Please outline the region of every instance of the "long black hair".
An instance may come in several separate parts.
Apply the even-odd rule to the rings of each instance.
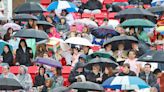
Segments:
[[[9,51],[7,52],[12,54],[12,52],[9,46],[10,45],[6,45],[3,47],[7,46],[9,50]],[[3,49],[2,55],[6,54],[5,53]]]
[[[27,47],[27,43],[26,43],[25,39],[21,39],[19,43],[19,48],[23,48],[21,46],[21,42],[24,42],[26,47]]]

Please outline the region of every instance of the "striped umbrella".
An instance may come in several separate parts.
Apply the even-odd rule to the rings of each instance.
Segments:
[[[157,28],[156,31],[163,35],[164,35],[164,26],[161,26]]]
[[[116,77],[112,77],[103,82],[102,86],[105,88],[117,89],[124,90],[131,90],[140,89],[149,88],[149,85],[143,80],[136,76],[118,76]]]
[[[54,1],[56,2],[52,2],[47,8],[48,11],[56,10],[60,10],[65,9],[69,12],[77,12],[78,11],[78,7],[74,4],[70,2],[66,1]]]

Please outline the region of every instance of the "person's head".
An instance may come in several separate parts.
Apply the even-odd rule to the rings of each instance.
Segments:
[[[51,70],[55,76],[61,76],[62,75],[62,71],[61,68],[52,67]]]
[[[129,30],[130,35],[131,34],[135,33],[135,28],[134,27],[130,27]]]
[[[88,26],[84,26],[82,30],[83,33],[88,33],[89,31],[89,30]]]
[[[132,49],[138,49],[138,44],[136,43],[132,43]]]
[[[25,39],[21,39],[19,43],[19,48],[22,48],[27,47],[27,43],[26,43]]]
[[[95,73],[99,73],[100,72],[100,68],[99,64],[94,64],[92,67],[92,71]]]
[[[53,82],[53,80],[49,78],[45,80],[45,86],[49,88],[52,86]]]
[[[80,47],[79,46],[75,46],[73,49],[73,53],[76,54],[80,51]]]
[[[28,68],[26,66],[22,65],[21,65],[19,69],[19,74],[26,74],[28,72]]]
[[[163,36],[159,34],[157,36],[157,40],[162,40],[163,38]]]
[[[61,24],[65,24],[66,23],[66,19],[65,18],[61,18],[60,21]]]
[[[34,22],[34,20],[30,19],[29,21],[28,19],[28,24],[31,26],[33,26]]]
[[[9,47],[9,45],[5,45],[3,49],[3,52],[6,53],[10,52],[11,51]]]
[[[143,30],[143,28],[141,27],[138,28],[138,33],[140,34]]]
[[[38,25],[38,29],[40,30],[44,30],[43,26],[42,25]]]
[[[109,75],[113,75],[113,68],[110,66],[106,66],[105,69],[105,74]]]
[[[79,56],[79,62],[86,62],[86,60],[87,56],[84,54],[83,54]]]
[[[153,74],[156,75],[157,78],[160,78],[162,75],[162,71],[161,70],[157,68],[157,69],[154,70]]]
[[[46,47],[45,44],[39,44],[37,47],[37,51],[46,51]]]
[[[90,47],[88,46],[83,46],[82,49],[83,50],[85,54],[89,52]]]
[[[76,25],[72,25],[71,28],[71,30],[69,31],[76,32],[77,32],[77,26]]]
[[[52,16],[46,16],[46,21],[50,23],[53,23]]]
[[[13,34],[13,29],[12,28],[8,28],[7,30],[7,34]]]
[[[61,14],[62,16],[66,16],[68,14],[67,10],[62,10]]]
[[[136,57],[136,52],[134,50],[130,50],[128,53],[128,58],[131,59],[135,59]]]
[[[44,76],[46,70],[45,69],[43,66],[40,66],[39,69],[39,75]]]
[[[48,52],[46,52],[43,54],[43,58],[49,58]]]
[[[2,74],[7,75],[8,74],[10,69],[9,70],[9,65],[6,65],[2,67]]]
[[[83,72],[84,68],[84,63],[80,62],[78,62],[76,66],[77,66],[76,71],[80,73]]]
[[[145,73],[150,73],[151,71],[151,64],[148,63],[144,65],[144,69]]]
[[[112,47],[112,45],[111,44],[107,44],[106,46],[105,44],[105,50],[107,51],[111,51]]]
[[[124,50],[124,44],[120,43],[118,46],[118,50]]]
[[[128,63],[124,63],[126,64],[123,64],[123,73],[128,74],[130,70],[130,65]]]

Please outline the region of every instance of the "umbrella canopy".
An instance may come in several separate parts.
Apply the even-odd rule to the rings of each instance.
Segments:
[[[140,89],[149,88],[149,85],[143,80],[136,76],[118,76],[116,77],[112,77],[103,82],[102,86],[105,88],[117,89],[124,90],[131,90]]]
[[[31,19],[34,20],[38,20],[38,18],[32,15],[28,14],[16,14],[13,18],[14,21],[27,21]]]
[[[104,91],[103,87],[100,85],[99,84],[87,81],[88,82],[75,82],[69,86],[71,89],[85,90],[90,91],[101,91],[99,92]]]
[[[163,2],[164,4],[164,0],[152,0],[151,5],[154,6],[158,6],[162,4]]]
[[[47,33],[41,30],[29,29],[24,29],[15,33],[14,37],[27,38],[33,38],[44,39],[48,39],[48,37]]]
[[[138,43],[138,41],[135,37],[131,36],[115,36],[105,42],[104,46],[108,44],[111,44],[112,45],[112,49],[113,51],[117,50],[118,43],[119,44],[121,43],[124,44],[125,48],[125,50],[127,50],[131,49],[131,43],[134,43],[132,42],[137,43]]]
[[[8,30],[8,28],[12,28],[14,30],[21,30],[21,26],[15,23],[5,23],[7,24],[3,25],[3,29],[6,30]]]
[[[158,32],[163,35],[164,35],[164,26],[160,26],[155,30]]]
[[[43,26],[43,29],[48,29],[52,27],[53,27],[55,26],[50,23],[46,21],[37,21],[37,23],[35,24]]]
[[[14,13],[18,13],[16,14],[21,13],[41,13],[47,11],[40,3],[32,2],[27,2],[29,3],[25,3],[17,7],[14,11]]]
[[[61,68],[62,68],[62,66],[60,62],[53,59],[43,58],[37,58],[36,61],[36,63],[40,63],[43,64],[54,67]]]
[[[0,90],[16,90],[23,89],[23,86],[16,80],[12,78],[0,78]]]
[[[109,36],[109,34],[112,38],[112,36],[116,36],[120,34],[114,30],[112,26],[109,27],[103,27],[95,28],[91,30],[91,34],[95,36],[97,38],[105,38]]]
[[[90,70],[92,70],[92,66],[95,64],[99,64],[101,68],[105,68],[105,66],[109,65],[110,66],[114,69],[119,65],[114,61],[110,59],[104,58],[95,58],[91,60],[85,65],[85,69],[86,68]]]
[[[115,61],[116,61],[116,59],[108,53],[104,52],[96,51],[98,52],[95,52],[89,55],[88,54],[88,58],[87,56],[88,60],[90,60],[97,57],[103,58],[107,58],[112,60]]]
[[[80,24],[88,26],[90,28],[98,27],[97,23],[96,22],[91,20],[92,19],[83,18],[85,19],[77,19],[75,20],[75,24]]]
[[[164,6],[154,6],[156,7],[152,7],[147,10],[154,13],[160,12],[163,12],[164,10]]]
[[[129,19],[125,21],[120,25],[126,27],[132,27],[130,26],[137,27],[150,27],[150,28],[155,26],[156,25],[152,22],[148,20],[144,19]]]
[[[156,16],[152,13],[144,9],[138,8],[129,8],[131,9],[126,9],[121,11],[116,14],[115,18],[127,18],[125,19],[134,18],[140,18],[143,17],[141,18],[148,17],[154,17]]]
[[[69,92],[71,90],[68,88],[63,86],[61,87],[56,87],[54,90],[53,88],[53,92]]]
[[[164,59],[163,61],[164,56],[164,52],[162,51],[149,51],[143,55],[137,59],[139,60],[137,61],[150,62],[163,63],[164,63]]]
[[[78,12],[78,7],[74,4],[70,2],[66,1],[54,1],[56,2],[52,2],[47,8],[48,11],[59,10],[65,9],[69,12]]]
[[[0,56],[2,54],[4,46],[7,45],[9,45],[11,51],[12,49],[12,44],[11,46],[8,42],[1,40],[0,41]]]
[[[72,37],[67,39],[66,38],[65,42],[71,44],[80,45],[89,46],[93,46],[91,42],[88,42],[90,41],[84,38],[78,37]]]

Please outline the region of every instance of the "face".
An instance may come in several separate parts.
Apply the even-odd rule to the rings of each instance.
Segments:
[[[80,57],[80,62],[85,62],[85,59],[81,58]]]
[[[83,72],[83,68],[79,68],[76,70],[80,73]]]
[[[108,68],[106,66],[105,68],[105,74],[108,74],[109,72]]]
[[[12,34],[13,33],[13,29],[9,29],[9,33]]]
[[[83,50],[86,51],[90,50],[89,49],[89,47],[85,46],[83,46]]]
[[[86,27],[84,27],[83,30],[83,32],[88,32],[88,28]]]
[[[131,51],[130,51],[128,56],[130,59],[134,59],[136,57],[135,52]]]
[[[29,20],[29,24],[32,25],[33,25],[33,20]]]
[[[118,49],[120,50],[124,50],[124,45],[123,44],[119,44]]]
[[[123,69],[123,73],[128,74],[129,70],[130,69],[126,66],[124,66]]]
[[[131,28],[129,32],[132,33],[134,33],[134,31],[135,33],[134,28]]]
[[[57,76],[57,69],[54,67],[52,67],[51,70],[55,76],[56,74]]]
[[[78,53],[78,52],[77,48],[74,48],[73,51],[73,53]]]
[[[98,65],[94,65],[93,67],[92,65],[93,72],[99,72],[100,70],[100,66]]]
[[[20,67],[19,70],[20,75],[21,74],[25,74],[25,71],[23,67]]]
[[[149,73],[151,71],[151,67],[149,65],[145,65],[144,69],[146,73]]]
[[[65,19],[62,19],[60,20],[63,25],[65,23]]]
[[[134,43],[132,43],[132,48],[134,49],[138,48],[138,44]]]
[[[106,51],[110,51],[112,48],[113,47],[109,44],[105,47]]]
[[[44,53],[43,56],[43,58],[49,58],[48,54],[46,53]]]
[[[8,46],[4,46],[4,51],[5,53],[9,52],[9,50]]]
[[[46,17],[46,19],[48,22],[52,22],[51,18],[50,17]]]
[[[45,73],[44,68],[40,68],[39,72],[41,74],[39,75],[44,75],[44,71]]]
[[[66,12],[64,11],[62,11],[62,15],[65,16],[66,16]]]
[[[25,47],[25,42],[23,41],[20,43],[21,47]]]

